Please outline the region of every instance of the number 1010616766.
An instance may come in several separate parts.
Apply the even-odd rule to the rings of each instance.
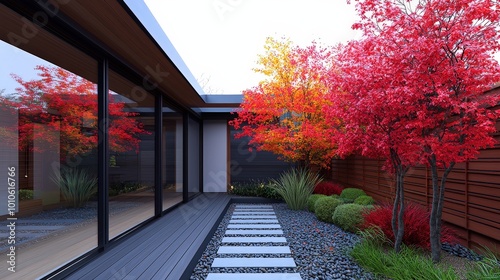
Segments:
[[[10,216],[14,216],[16,211],[16,198],[17,194],[16,189],[17,189],[16,174],[16,169],[13,165],[12,167],[8,167],[7,177],[8,189],[8,212]]]

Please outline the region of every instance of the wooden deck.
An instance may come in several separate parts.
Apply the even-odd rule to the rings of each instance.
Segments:
[[[213,232],[219,223],[231,200],[230,196],[224,193],[217,194],[213,193],[199,195],[191,201],[176,208],[163,217],[156,220],[120,242],[111,248],[97,256],[88,263],[64,279],[185,279],[190,277],[190,269],[197,263],[192,261],[201,253]]]

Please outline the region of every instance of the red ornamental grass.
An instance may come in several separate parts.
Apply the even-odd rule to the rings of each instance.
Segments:
[[[316,194],[332,195],[335,194],[340,195],[343,189],[340,185],[332,182],[326,181],[322,181],[324,182],[321,182],[316,185],[314,190],[313,193]]]
[[[404,216],[404,230],[403,243],[407,245],[413,245],[430,251],[430,230],[429,221],[430,213],[419,205],[412,203],[407,203]],[[393,206],[388,204],[382,206],[376,207],[376,209],[364,215],[364,223],[362,228],[366,228],[375,226],[379,227],[387,238],[394,242],[394,236],[391,224],[392,210]],[[456,236],[452,230],[442,225],[441,236],[441,242],[454,243],[456,242]]]

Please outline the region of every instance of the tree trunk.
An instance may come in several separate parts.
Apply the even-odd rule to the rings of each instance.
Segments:
[[[404,234],[404,212],[405,208],[404,201],[404,177],[407,170],[408,169],[404,168],[398,155],[396,151],[391,149],[391,159],[395,170],[396,188],[396,193],[393,207],[391,223],[393,231],[394,237],[394,249],[396,253],[400,251],[403,238]]]
[[[441,183],[439,184],[438,168],[436,158],[434,155],[429,159],[430,169],[431,167],[432,181],[433,193],[431,214],[429,224],[430,222],[430,233],[431,255],[432,261],[437,264],[440,260],[441,255],[440,255],[442,247],[441,240],[442,214],[442,211],[444,203],[444,199],[445,187],[446,181],[449,174],[453,168],[455,163],[452,162],[445,170],[441,178]]]
[[[395,198],[393,206],[391,222],[394,237],[395,241],[394,246],[394,250],[399,253],[400,248],[400,244],[397,243],[397,237],[399,233],[398,220],[399,222],[398,216],[399,210],[398,212],[400,201],[400,197],[399,193],[400,191],[399,184],[398,179],[399,181],[399,176],[397,175],[395,176],[396,182],[396,191]]]
[[[395,244],[394,244],[396,253],[397,252],[401,251],[400,250],[403,239],[404,233],[404,213],[405,209],[404,194],[404,187],[403,189],[404,184],[403,179],[404,181],[404,174],[402,169],[401,168],[397,175],[398,179],[397,186],[399,190],[398,194],[399,196],[399,210],[397,216],[397,232],[395,236]],[[393,211],[395,210],[397,209],[393,209]]]

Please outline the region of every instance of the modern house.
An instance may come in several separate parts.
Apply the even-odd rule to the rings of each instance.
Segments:
[[[9,75],[1,74],[3,96],[13,95],[12,103],[0,106],[1,153],[0,166],[3,171],[0,197],[2,222],[6,223],[9,216],[16,217],[15,243],[8,243],[8,239],[2,237],[1,279],[26,279],[44,276],[69,267],[80,259],[104,251],[115,241],[135,231],[148,222],[163,215],[181,203],[189,201],[202,192],[227,192],[230,171],[228,115],[241,102],[241,95],[205,95],[142,1],[2,1],[0,7],[2,63],[6,73],[14,73],[22,79],[43,81],[45,91],[33,85],[16,83]],[[60,208],[71,200],[62,193],[55,176],[70,176],[68,170],[81,170],[90,178],[97,180],[97,191],[84,208]],[[52,73],[51,82],[41,76],[42,70],[34,68],[41,65]],[[50,217],[32,215],[49,209],[56,209]],[[20,99],[16,86],[33,95]],[[68,94],[69,84],[62,81],[63,77],[69,77],[75,85]],[[74,98],[54,99],[56,94],[65,94]],[[91,84],[89,93],[76,87]],[[9,197],[9,185],[16,197]],[[6,256],[11,250],[16,253],[15,257]],[[58,236],[49,234],[58,231]]]
[[[245,181],[257,174],[264,177],[271,177],[289,166],[269,154],[248,152],[244,142],[233,141],[231,128],[227,125],[232,111],[241,101],[241,95],[205,95],[143,2],[135,0],[64,0],[30,1],[7,0],[0,3],[0,57],[2,61],[0,90],[4,103],[0,105],[0,212],[2,226],[0,244],[0,279],[58,278],[80,269],[87,261],[115,251],[135,234],[137,246],[161,247],[164,243],[154,240],[182,234],[175,229],[183,227],[183,234],[190,235],[200,228],[186,226],[185,218],[200,212],[199,224],[208,221],[214,225],[230,200],[213,195],[213,202],[222,204],[215,211],[199,199],[208,193],[226,193],[230,181]],[[499,177],[500,147],[495,147],[476,164],[463,166],[464,181],[471,182],[464,192],[458,187],[451,192],[453,201],[461,201],[460,196],[468,197],[465,221],[456,222],[462,229],[477,225],[477,229],[465,231],[473,242],[498,241],[500,234],[500,222],[492,216],[480,217],[486,209],[498,217],[500,197]],[[334,161],[332,176],[345,184],[367,188],[371,195],[380,190],[385,193],[378,198],[390,197],[389,180],[381,175],[380,163],[352,157],[346,161]],[[91,192],[84,207],[68,207],[71,197],[62,192],[58,176],[69,176],[86,181],[97,180],[96,192]],[[199,249],[184,244],[175,250],[165,249],[161,256],[179,256],[179,266]],[[464,213],[458,202],[446,215],[451,219]],[[106,262],[93,272],[88,265],[80,278],[106,270]],[[145,233],[144,229],[162,218],[165,225],[154,224],[156,232]],[[426,180],[425,172],[417,170],[412,178]],[[125,257],[126,248],[113,254],[114,258]],[[419,192],[424,183],[414,181],[415,192]],[[123,276],[119,269],[110,275],[117,279]],[[205,224],[204,232],[209,233],[211,225]],[[187,240],[200,242],[202,236]],[[487,177],[477,180],[478,172]],[[14,80],[9,73],[17,74]]]

